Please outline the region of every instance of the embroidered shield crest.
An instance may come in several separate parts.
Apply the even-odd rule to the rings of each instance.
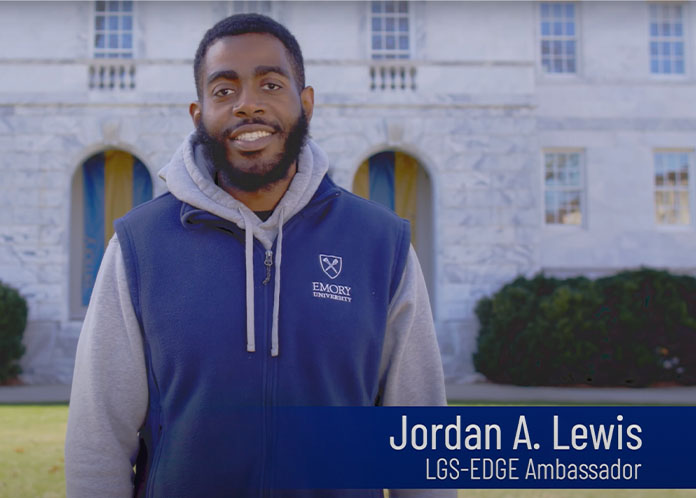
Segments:
[[[319,256],[321,269],[329,278],[334,279],[341,273],[342,267],[342,257],[338,256],[321,254]]]

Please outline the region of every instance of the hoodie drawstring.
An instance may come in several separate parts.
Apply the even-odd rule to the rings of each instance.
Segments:
[[[279,341],[278,337],[279,321],[280,276],[281,274],[282,248],[284,216],[284,209],[280,207],[279,212],[278,230],[275,259],[275,278],[274,299],[272,323],[271,352],[271,356],[278,356],[279,352]]]
[[[254,276],[253,261],[253,223],[245,212],[240,209],[239,211],[244,221],[245,239],[245,260],[246,282],[246,296],[247,348],[247,352],[255,352],[255,339],[254,284],[253,280]]]
[[[240,209],[239,211],[244,221],[245,239],[245,260],[246,282],[246,318],[247,352],[255,352],[255,346],[254,279],[253,256],[253,223],[246,212]],[[280,207],[279,214],[278,230],[275,259],[275,278],[271,341],[271,355],[275,357],[279,355],[279,318],[280,282],[282,255],[282,247],[284,216],[284,210]]]

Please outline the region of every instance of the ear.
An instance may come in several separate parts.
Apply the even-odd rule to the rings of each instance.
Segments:
[[[201,119],[201,104],[197,101],[191,103],[189,107],[189,112],[195,127],[198,127],[199,123]]]
[[[304,110],[308,122],[311,120],[313,112],[314,104],[314,91],[311,86],[307,86],[302,90],[300,94],[301,100],[301,104]]]

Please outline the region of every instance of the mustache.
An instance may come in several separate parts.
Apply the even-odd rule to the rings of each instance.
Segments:
[[[222,137],[228,138],[239,128],[243,126],[250,125],[261,125],[269,127],[273,129],[276,133],[280,133],[282,130],[280,126],[276,123],[271,123],[259,118],[254,118],[252,119],[248,119],[238,123],[233,126],[226,127],[222,132]]]

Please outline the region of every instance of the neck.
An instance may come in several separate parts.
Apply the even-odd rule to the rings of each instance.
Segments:
[[[251,192],[242,190],[227,182],[222,175],[217,174],[218,185],[225,191],[253,211],[271,211],[275,208],[287,190],[297,170],[296,162],[289,169],[286,177],[262,188],[256,191]]]

